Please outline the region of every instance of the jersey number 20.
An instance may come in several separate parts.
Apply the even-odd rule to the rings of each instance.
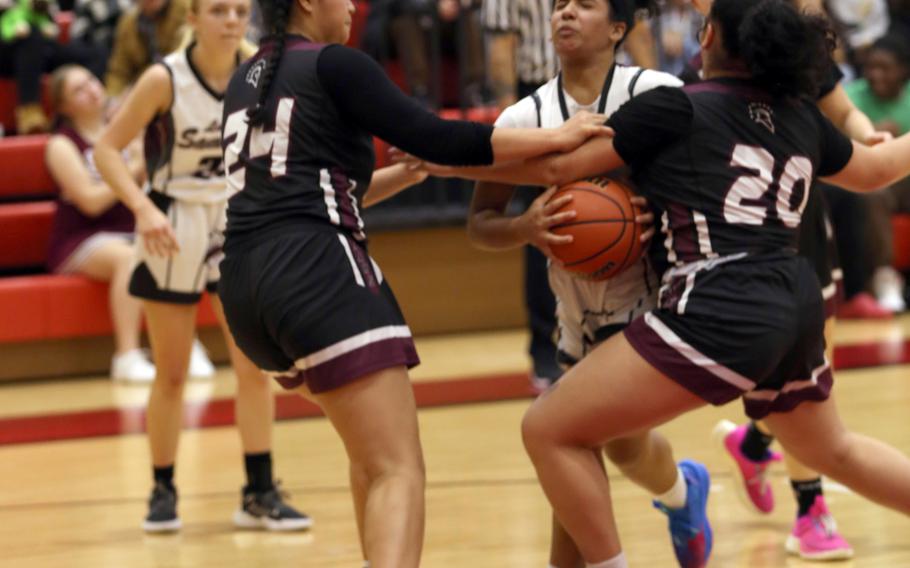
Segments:
[[[729,189],[725,197],[723,209],[724,217],[727,222],[733,224],[762,225],[774,209],[777,217],[786,227],[795,228],[799,225],[802,213],[806,205],[809,191],[809,182],[812,178],[813,168],[810,160],[802,156],[791,157],[782,168],[776,170],[775,159],[771,153],[760,147],[744,145],[737,145],[732,155],[731,166],[751,170],[756,173],[739,176]],[[802,183],[802,193],[797,204],[792,203],[795,189]]]
[[[224,124],[224,139],[227,144],[225,151],[225,170],[229,184],[236,192],[244,189],[246,169],[239,158],[247,142],[247,137],[249,133],[249,159],[254,159],[270,154],[271,162],[269,170],[273,178],[286,175],[290,124],[295,99],[288,97],[279,99],[275,120],[275,131],[265,132],[262,126],[254,127],[250,133],[246,109],[238,110],[227,117]]]

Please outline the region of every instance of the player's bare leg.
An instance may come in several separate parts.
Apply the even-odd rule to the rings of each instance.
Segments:
[[[245,356],[235,343],[228,327],[220,300],[215,295],[211,295],[212,308],[220,324],[233,368],[237,377],[237,394],[235,402],[236,419],[241,438],[244,453],[248,454],[270,452],[272,445],[272,430],[274,419],[274,397],[270,380]]]
[[[833,397],[821,403],[805,402],[789,413],[770,414],[766,419],[766,423],[785,449],[797,459],[823,474],[844,484],[872,501],[901,512],[910,516],[910,460],[905,454],[878,440],[846,430],[838,415]]]
[[[619,556],[621,549],[613,515],[608,481],[591,449],[661,424],[682,413],[704,405],[703,401],[657,371],[639,356],[622,335],[617,335],[602,344],[565,375],[555,387],[538,399],[525,416],[523,431],[526,448],[533,461],[543,488],[557,515],[578,546],[586,562],[600,562]]]
[[[365,496],[361,490],[354,488],[355,511],[362,511],[362,539],[365,555],[372,568],[409,568],[418,567],[423,543],[425,473],[412,386],[403,366],[383,370],[359,379],[341,388],[313,395],[341,436],[351,463],[352,481],[366,480],[367,488]]]
[[[603,452],[610,460],[631,481],[644,489],[654,496],[664,495],[673,488],[679,477],[679,472],[669,443],[662,435],[652,430],[613,441],[606,444]],[[574,568],[583,564],[583,559],[574,542],[554,514],[551,542],[550,565],[559,568]],[[602,452],[595,451],[595,456],[600,457]]]
[[[158,466],[173,465],[176,455],[179,437],[182,426],[183,396],[192,345],[195,332],[196,305],[181,305],[150,301],[144,301],[143,306],[146,316],[153,357],[156,367],[156,378],[152,385],[147,412],[147,429],[153,465]]]
[[[79,272],[91,278],[109,283],[109,306],[111,313],[115,337],[116,353],[120,354],[139,348],[140,327],[142,310],[141,301],[128,293],[128,283],[132,275],[134,254],[132,245],[124,240],[111,240],[93,252],[79,267]]]

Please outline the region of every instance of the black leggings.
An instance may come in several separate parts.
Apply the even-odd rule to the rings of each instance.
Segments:
[[[81,64],[100,77],[103,72],[104,58],[102,49],[85,44],[62,44],[53,39],[49,39],[33,28],[30,35],[22,39],[6,44],[0,43],[0,75],[12,76],[16,80],[18,103],[22,105],[40,102],[41,75],[65,64]]]
[[[829,185],[820,184],[830,211],[830,217],[834,230],[837,247],[844,276],[844,287],[846,300],[864,291],[874,269],[874,257],[868,237],[867,223],[869,218],[868,203],[862,195]]]

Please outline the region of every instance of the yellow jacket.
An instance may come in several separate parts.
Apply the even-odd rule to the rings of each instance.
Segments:
[[[154,62],[139,29],[139,9],[135,5],[120,18],[116,30],[113,52],[109,61],[105,82],[108,93],[112,96],[118,96],[137,80],[144,70]],[[186,19],[186,15],[189,9],[189,0],[170,0],[164,12],[154,24],[158,55],[163,56],[177,49],[184,39]]]

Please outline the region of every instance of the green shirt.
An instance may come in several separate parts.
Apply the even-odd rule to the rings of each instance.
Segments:
[[[0,39],[4,42],[13,42],[17,39],[16,35],[16,31],[19,25],[23,23],[30,26],[34,26],[43,32],[47,26],[53,25],[53,21],[47,15],[35,13],[31,9],[31,0],[18,0],[16,5],[3,13],[0,17]]]
[[[887,101],[878,98],[871,90],[868,83],[864,78],[850,83],[845,87],[847,94],[859,110],[866,114],[874,124],[886,121],[892,121],[899,125],[900,135],[910,131],[910,90],[905,86],[901,93],[896,99]]]

